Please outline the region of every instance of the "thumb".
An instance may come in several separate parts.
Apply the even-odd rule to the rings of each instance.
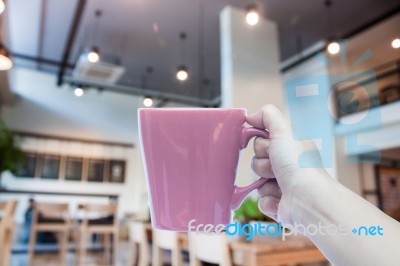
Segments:
[[[266,105],[261,108],[261,110],[251,115],[247,116],[246,121],[248,124],[253,126],[257,128],[268,129],[271,139],[283,137],[291,134],[291,131],[289,123],[286,119],[283,114],[276,106],[272,105]]]

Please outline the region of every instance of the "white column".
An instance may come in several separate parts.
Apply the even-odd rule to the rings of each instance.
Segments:
[[[282,109],[283,97],[283,90],[281,77],[279,67],[279,55],[277,26],[272,22],[260,17],[258,24],[254,26],[249,26],[245,19],[246,11],[234,7],[226,6],[220,14],[221,54],[221,68],[222,106],[226,108],[233,107],[242,107],[247,109],[249,114],[256,111],[262,106],[268,103],[274,104]],[[253,154],[251,142],[248,148],[242,152],[241,158],[238,169],[237,180],[239,185],[244,185],[250,183],[251,177],[255,177],[250,168],[250,164]]]

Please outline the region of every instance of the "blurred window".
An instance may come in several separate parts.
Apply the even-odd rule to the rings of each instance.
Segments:
[[[82,180],[82,176],[83,160],[82,158],[78,158],[68,157],[66,163],[65,179],[68,180],[73,180],[78,181]]]
[[[47,155],[43,155],[42,158],[41,163],[42,161],[41,168],[41,175],[40,175],[42,179],[58,179],[59,175],[60,160],[60,156]]]
[[[112,160],[110,161],[109,178],[109,182],[118,183],[123,183],[125,178],[125,161],[119,160]]]
[[[19,164],[17,166],[14,172],[14,175],[17,177],[32,178],[35,176],[36,164],[36,154],[30,153],[25,153],[24,156],[25,157],[23,161]]]
[[[89,163],[88,182],[103,182],[104,180],[104,176],[105,164],[104,160],[97,160],[91,159],[90,158]]]

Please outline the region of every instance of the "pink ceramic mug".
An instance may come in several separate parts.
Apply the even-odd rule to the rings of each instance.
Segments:
[[[170,108],[146,108],[138,110],[139,131],[146,176],[152,222],[153,227],[164,230],[183,231],[188,231],[188,223],[195,218],[194,224],[210,224],[214,225],[230,223],[233,210],[239,207],[244,198],[253,190],[262,186],[267,179],[261,178],[247,187],[236,187],[234,183],[240,150],[246,147],[251,138],[257,136],[268,138],[268,134],[265,130],[244,127],[246,113],[246,109]]]

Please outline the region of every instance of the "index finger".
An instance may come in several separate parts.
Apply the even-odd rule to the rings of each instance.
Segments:
[[[272,105],[264,105],[261,110],[253,114],[249,115],[246,119],[247,123],[257,128],[266,129],[270,132],[270,138],[273,138],[283,134],[285,135],[290,134],[290,128],[285,118],[282,113],[276,106]]]

